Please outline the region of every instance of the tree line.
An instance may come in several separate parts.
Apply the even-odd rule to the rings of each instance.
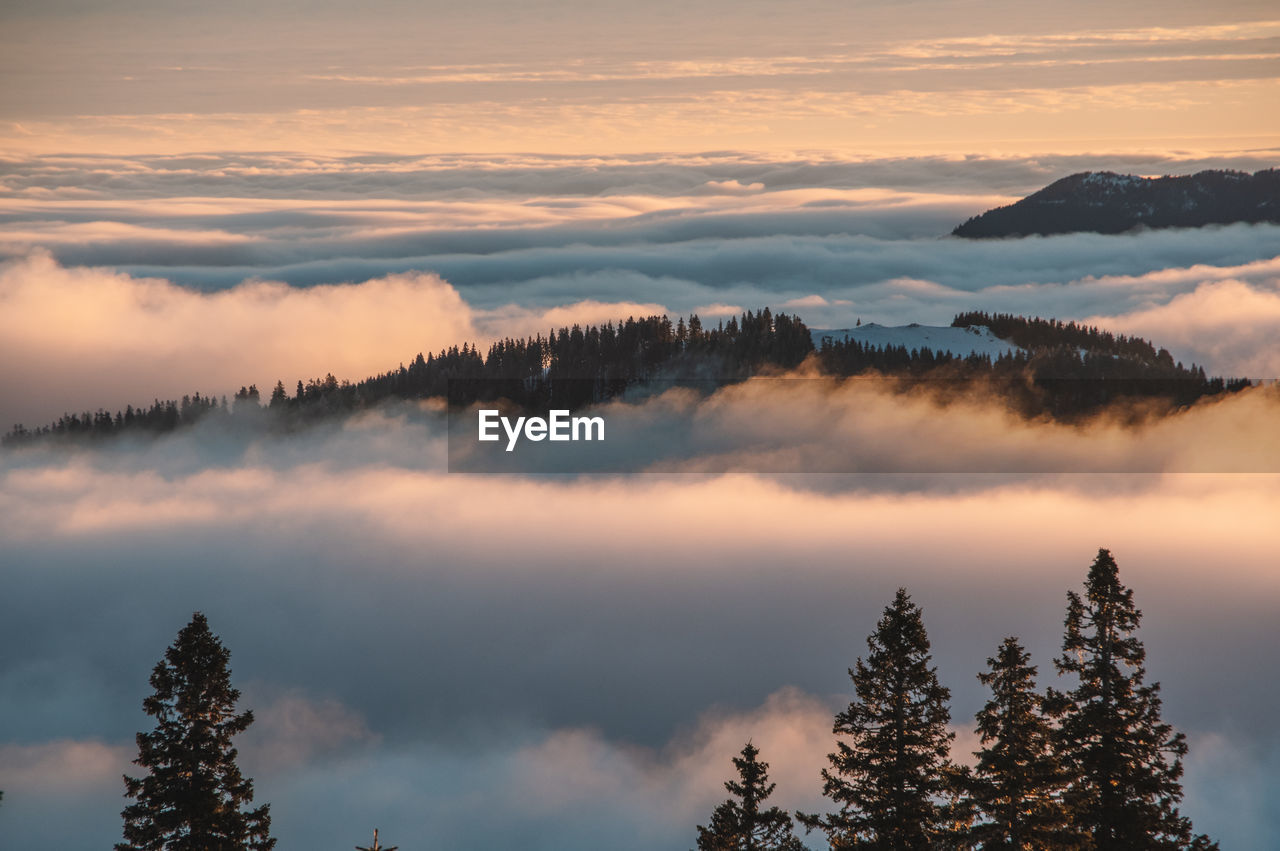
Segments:
[[[795,813],[801,827],[824,834],[831,850],[922,851],[933,849],[1021,849],[1043,851],[1212,850],[1218,848],[1180,813],[1182,761],[1187,752],[1186,737],[1162,720],[1159,683],[1145,683],[1145,649],[1135,634],[1142,618],[1110,552],[1102,548],[1089,569],[1083,595],[1069,591],[1062,654],[1053,661],[1058,674],[1075,680],[1067,691],[1036,689],[1037,669],[1016,636],[1005,638],[978,677],[991,694],[975,718],[981,746],[971,767],[952,761],[948,689],[938,682],[920,609],[901,588],[867,640],[867,652],[849,672],[856,697],[834,719],[835,746],[821,775],[824,796],[833,802],[829,813]],[[756,747],[749,742],[733,762],[739,778],[725,784],[732,797],[717,807],[708,826],[698,826],[697,851],[800,851],[791,814],[762,804],[775,791]]]
[[[1169,351],[1141,338],[1124,336],[1071,322],[974,311],[956,315],[951,327],[987,327],[993,335],[1020,348],[992,358],[981,353],[964,356],[902,346],[872,346],[853,339],[823,339],[816,355],[824,373],[843,376],[877,373],[906,381],[905,387],[926,385],[941,399],[966,397],[976,389],[992,394],[1026,418],[1046,416],[1064,422],[1081,421],[1120,401],[1143,402],[1126,412],[1135,419],[1187,407],[1204,397],[1238,391],[1250,385],[1248,380],[1207,376],[1203,367],[1176,362]]]
[[[795,825],[822,834],[831,850],[909,851],[1015,849],[1046,851],[1208,851],[1218,848],[1179,812],[1186,738],[1161,718],[1160,684],[1145,682],[1145,649],[1135,634],[1142,618],[1110,552],[1102,548],[1089,568],[1083,594],[1069,591],[1061,656],[1053,660],[1058,673],[1073,680],[1067,691],[1036,688],[1036,668],[1016,636],[1005,638],[978,677],[991,694],[975,718],[981,746],[971,767],[953,761],[948,689],[939,683],[920,609],[901,588],[867,639],[867,653],[849,671],[855,696],[834,718],[835,747],[820,775],[828,812],[793,814],[766,803],[776,788],[757,747],[749,741],[732,761],[738,775],[724,784],[731,796],[715,808],[707,825],[697,825],[697,851],[805,851]],[[125,776],[124,838],[115,851],[272,851],[270,805],[253,806],[254,784],[240,773],[233,738],[253,723],[252,711],[236,711],[239,692],[230,685],[229,653],[198,611],[154,668],[143,710],[156,719],[154,730],[137,734],[139,777]]]
[[[456,406],[505,399],[528,410],[573,409],[615,398],[628,388],[656,380],[701,381],[708,389],[774,369],[787,371],[809,360],[825,375],[837,377],[876,374],[907,381],[907,388],[926,381],[941,399],[971,393],[977,385],[1028,417],[1047,416],[1062,420],[1082,419],[1123,398],[1155,402],[1150,412],[1164,412],[1190,405],[1202,397],[1242,389],[1248,381],[1210,378],[1200,366],[1185,367],[1147,341],[1053,320],[976,312],[957,314],[953,327],[983,325],[1024,350],[994,358],[976,354],[961,358],[946,352],[824,338],[816,349],[810,331],[799,318],[765,308],[705,326],[696,314],[673,322],[664,314],[594,325],[565,327],[529,338],[503,338],[484,351],[469,342],[416,357],[407,365],[352,383],[332,375],[296,382],[292,395],[281,379],[264,400],[256,384],[241,388],[230,400],[198,393],[145,406],[65,414],[46,426],[30,429],[19,423],[0,439],[2,445],[17,446],[50,439],[76,442],[125,434],[161,434],[206,420],[259,422],[264,410],[272,426],[287,429],[376,406],[392,399],[446,398]]]
[[[353,383],[331,375],[296,383],[293,395],[279,380],[264,401],[256,384],[241,388],[231,401],[197,394],[181,400],[155,401],[150,407],[66,414],[47,426],[30,429],[19,423],[1,439],[5,445],[20,445],[50,438],[75,441],[131,433],[163,433],[215,416],[227,421],[256,419],[264,410],[270,412],[272,422],[287,427],[373,407],[391,399],[448,398],[461,404],[504,398],[527,407],[545,407],[548,402],[572,408],[610,399],[630,386],[661,378],[682,379],[692,378],[743,379],[766,367],[793,368],[814,350],[809,330],[798,317],[774,313],[767,307],[706,326],[696,314],[673,322],[664,314],[594,325],[565,327],[529,338],[506,338],[493,342],[486,352],[468,343],[417,356],[407,365]]]

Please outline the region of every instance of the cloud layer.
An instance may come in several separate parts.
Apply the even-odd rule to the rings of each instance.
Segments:
[[[157,279],[139,279],[107,271],[62,268],[40,254],[0,269],[0,297],[6,305],[0,324],[5,369],[0,394],[20,408],[4,411],[11,418],[49,407],[73,410],[120,407],[125,401],[146,404],[151,397],[174,398],[193,391],[218,395],[255,381],[268,393],[275,377],[293,379],[334,371],[348,377],[380,372],[420,351],[475,337],[468,310],[454,290],[434,276],[417,274],[391,276],[361,285],[295,289],[279,283],[249,282],[216,294],[200,294]]]
[[[544,333],[551,327],[625,319],[633,315],[698,312],[710,319],[768,305],[797,312],[811,327],[849,327],[858,319],[893,324],[916,322],[947,324],[955,313],[975,309],[1078,320],[1117,332],[1143,336],[1215,374],[1267,379],[1280,376],[1280,356],[1270,343],[1280,331],[1280,260],[1267,256],[1273,228],[1236,227],[1202,233],[1159,232],[1119,238],[1081,235],[1007,243],[881,241],[845,237],[712,240],[664,246],[659,261],[651,249],[551,249],[428,261],[426,267],[447,268],[473,284],[461,286],[412,268],[351,284],[323,284],[302,288],[259,279],[204,293],[157,278],[142,278],[108,270],[63,267],[41,251],[0,266],[0,296],[9,308],[0,315],[0,353],[7,363],[0,375],[0,411],[6,423],[42,424],[64,412],[115,408],[191,393],[226,395],[251,382],[267,393],[277,379],[292,384],[329,373],[355,381],[449,345]],[[1227,265],[1188,264],[1197,253],[1221,256]],[[1085,271],[1091,267],[1119,270],[1101,277]],[[525,279],[497,286],[523,268]]]
[[[660,311],[718,316],[764,305],[796,311],[813,327],[845,327],[862,321],[947,323],[955,312],[977,309],[1076,319],[1147,337],[1213,372],[1267,378],[1280,374],[1269,340],[1276,334],[1276,227],[1262,226],[977,242],[938,237],[969,214],[1029,191],[1066,171],[1095,166],[1158,173],[1217,164],[1256,169],[1266,161],[1253,154],[1215,162],[1155,155],[986,159],[914,158],[842,160],[830,157],[783,159],[724,153],[701,156],[582,158],[519,156],[309,158],[298,155],[25,158],[10,160],[0,210],[9,222],[1,247],[0,297],[4,298],[0,422],[43,423],[66,411],[115,407],[198,391],[222,396],[252,382],[263,388],[326,374],[355,380],[444,345],[545,332],[548,327]]]
[[[9,452],[0,471],[0,533],[25,605],[5,610],[0,642],[30,649],[0,669],[0,714],[14,758],[0,777],[17,837],[39,828],[29,817],[71,794],[86,814],[61,847],[89,847],[118,829],[118,761],[146,720],[139,710],[148,670],[194,608],[204,611],[233,652],[233,671],[260,723],[241,749],[263,799],[276,801],[280,834],[301,843],[375,819],[385,836],[494,848],[519,831],[537,848],[594,848],[601,830],[635,827],[635,849],[684,843],[718,797],[730,755],[752,736],[776,766],[783,803],[814,806],[832,709],[848,698],[847,669],[895,588],[905,584],[922,606],[960,730],[984,699],[974,676],[1004,634],[1021,634],[1049,682],[1066,589],[1077,587],[1097,545],[1112,547],[1142,609],[1152,677],[1165,682],[1166,716],[1209,747],[1187,778],[1191,789],[1212,789],[1222,777],[1251,776],[1273,784],[1275,678],[1260,677],[1276,635],[1275,534],[1267,520],[1280,506],[1276,477],[1272,476],[1077,476],[1030,482],[876,479],[772,480],[748,476],[565,480],[444,474],[438,418],[411,413],[374,416],[288,438],[181,436],[139,447],[82,453]],[[1264,836],[1275,827],[1262,801],[1245,795],[1217,809],[1188,799],[1199,826],[1225,839]],[[104,768],[76,781],[64,768],[80,748]],[[481,835],[470,833],[480,807],[491,814]],[[320,816],[316,797],[347,802]]]
[[[846,672],[894,590],[904,584],[922,606],[963,748],[983,693],[974,676],[1005,634],[1022,635],[1050,683],[1066,589],[1078,587],[1097,546],[1112,547],[1142,609],[1152,677],[1164,681],[1166,716],[1191,735],[1187,811],[1228,848],[1274,845],[1280,746],[1270,714],[1280,589],[1274,568],[1280,488],[1274,473],[1223,475],[1223,455],[1273,471],[1275,399],[1264,387],[1135,433],[1105,421],[1077,429],[1021,422],[975,400],[943,409],[866,384],[758,381],[702,399],[680,392],[610,406],[611,451],[656,474],[629,476],[450,475],[440,407],[399,404],[287,436],[205,425],[157,440],[64,451],[35,448],[0,453],[0,556],[13,589],[0,606],[0,656],[0,845],[94,849],[118,835],[122,788],[150,668],[194,609],[205,611],[232,651],[233,678],[259,719],[241,744],[242,762],[273,807],[282,848],[365,843],[372,825],[401,847],[576,849],[686,847],[723,793],[732,755],[751,737],[772,765],[782,806],[821,808],[817,770],[831,744],[831,714],[850,698]],[[1273,226],[972,243],[940,237],[963,217],[1085,166],[1154,173],[1212,166],[1263,167],[1267,155],[852,159],[722,153],[687,157],[327,157],[288,154],[14,158],[7,162],[0,209],[6,223],[0,279],[0,415],[34,424],[71,410],[316,377],[360,378],[445,345],[651,312],[788,306],[817,328],[863,321],[943,323],[972,308],[1080,319],[1154,340],[1213,372],[1274,376],[1279,263]],[[1062,52],[1053,40],[961,40],[931,52],[920,42],[893,61],[980,64],[1014,49],[1036,62]],[[1091,58],[1114,51],[1136,62],[1160,33],[1087,33]],[[650,75],[755,73],[726,59],[694,69],[654,63]],[[1238,32],[1170,35],[1185,55],[1202,39],[1252,52]],[[901,476],[832,474],[887,459],[922,472]],[[1155,474],[1101,474],[1135,457]],[[769,73],[804,77],[805,63],[772,62]],[[801,471],[781,476],[720,474],[761,468]],[[490,66],[421,73],[508,74]]]
[[[478,314],[453,287],[435,275],[413,272],[394,274],[356,284],[294,288],[278,282],[248,281],[226,290],[204,293],[153,278],[138,278],[103,269],[64,268],[40,252],[0,267],[0,356],[6,363],[0,374],[0,414],[6,423],[42,424],[62,413],[106,408],[111,411],[196,392],[214,396],[235,394],[236,389],[255,382],[265,397],[277,380],[284,380],[291,394],[294,383],[332,373],[350,381],[387,371],[423,352],[563,326],[663,311],[662,305],[588,300],[545,309],[511,306]]]

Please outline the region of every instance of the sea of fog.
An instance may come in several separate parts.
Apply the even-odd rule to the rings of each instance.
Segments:
[[[1019,635],[1050,685],[1068,589],[1078,589],[1099,546],[1112,550],[1143,614],[1149,678],[1162,682],[1165,717],[1189,736],[1184,812],[1226,848],[1265,848],[1280,838],[1280,739],[1272,715],[1280,696],[1274,650],[1280,640],[1280,476],[1184,464],[1188,447],[1224,446],[1275,471],[1275,398],[1256,394],[1136,436],[1115,423],[1076,429],[1021,421],[976,402],[940,412],[922,402],[822,390],[817,383],[742,387],[707,400],[672,394],[616,404],[642,475],[450,474],[440,410],[430,405],[392,405],[290,434],[206,425],[153,440],[0,450],[0,782],[4,844],[89,851],[115,841],[151,667],[197,609],[231,650],[233,679],[257,719],[240,743],[241,764],[272,812],[282,851],[364,843],[372,826],[401,848],[653,849],[690,847],[747,738],[770,764],[780,806],[823,810],[819,772],[832,745],[831,718],[852,696],[847,671],[899,586],[922,607],[941,681],[950,688],[959,759],[976,747],[971,718],[986,698],[976,676],[1004,636]],[[325,376],[356,380],[443,347],[663,311],[718,320],[767,305],[820,328],[948,322],[956,312],[977,309],[1071,319],[1149,338],[1212,373],[1274,379],[1280,368],[1280,227],[1256,226],[971,242],[946,236],[963,219],[1085,168],[1153,174],[1271,165],[1249,155],[1189,161],[1165,157],[915,158],[858,161],[720,153],[689,158],[357,157],[327,159],[279,154],[173,157],[51,157],[9,161],[0,199],[0,416],[30,426],[76,411]],[[832,474],[852,457],[928,458],[913,476]],[[1118,475],[1108,459],[1139,451],[1152,472]],[[756,473],[781,456],[793,474]]]

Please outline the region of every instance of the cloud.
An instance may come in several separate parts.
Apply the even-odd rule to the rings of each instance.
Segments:
[[[1102,327],[1159,341],[1185,359],[1208,365],[1217,372],[1256,378],[1273,379],[1280,376],[1280,351],[1273,343],[1280,338],[1280,273],[1271,268],[1269,276],[1252,283],[1236,279],[1208,280],[1166,302],[1119,315],[1090,317],[1084,321]]]
[[[7,247],[20,260],[33,244],[47,247],[62,265],[112,265],[137,277],[161,278],[194,290],[230,289],[255,278],[311,287],[433,271],[448,280],[475,311],[546,309],[581,302],[659,305],[680,313],[711,304],[758,307],[814,301],[796,309],[817,327],[839,327],[856,321],[947,323],[955,312],[977,308],[1071,318],[1114,316],[1153,306],[1208,281],[1232,275],[1255,284],[1274,256],[1274,226],[1244,226],[1112,236],[1080,234],[1038,239],[976,242],[937,238],[965,217],[1029,191],[1073,169],[1106,167],[1149,173],[1231,164],[1248,168],[1269,162],[1262,154],[1220,161],[1143,156],[1008,158],[924,157],[850,160],[822,157],[773,160],[728,152],[696,157],[613,157],[598,165],[581,157],[303,157],[286,155],[110,158],[72,157],[13,161],[15,191],[56,183],[68,192],[98,192],[96,200],[47,202],[15,197],[5,202],[21,240]],[[697,188],[716,180],[765,185],[765,191],[743,196],[698,196]],[[421,347],[411,347],[378,368],[388,368]]]
[[[1275,22],[1221,19],[1252,14],[1243,9],[1166,8],[1159,27],[1142,11],[1090,3],[1075,16],[1040,15],[1033,26],[1009,3],[992,3],[980,12],[953,2],[917,4],[905,15],[875,5],[858,17],[857,39],[839,37],[850,26],[847,14],[821,2],[806,2],[782,19],[764,7],[709,3],[694,9],[662,8],[683,15],[679,33],[670,31],[668,14],[559,4],[530,17],[491,2],[462,8],[387,9],[354,19],[325,4],[307,3],[308,37],[300,39],[293,20],[257,15],[251,39],[239,24],[248,11],[225,7],[198,12],[199,26],[148,3],[143,26],[128,12],[88,17],[65,7],[14,21],[11,51],[39,42],[49,49],[26,58],[25,85],[10,98],[9,146],[38,151],[204,152],[212,148],[314,151],[504,151],[517,139],[525,150],[595,154],[608,151],[829,148],[911,150],[920,142],[972,151],[1001,146],[1095,149],[1099,139],[1203,142],[1205,126],[1237,142],[1273,134],[1262,106],[1274,100]],[[438,47],[424,63],[421,38],[429,30]],[[223,46],[233,37],[240,46],[236,62],[228,62]],[[490,26],[477,28],[471,15],[482,15]],[[571,55],[553,46],[578,45]]]
[[[0,791],[4,791],[4,825],[0,831],[7,845],[47,843],[60,848],[84,851],[101,845],[102,836],[119,836],[123,788],[122,775],[137,769],[129,763],[136,755],[135,749],[122,743],[109,743],[96,739],[57,738],[33,743],[0,741]]]
[[[15,218],[3,286],[26,295],[21,307],[42,320],[23,324],[24,351],[11,353],[15,371],[46,375],[38,393],[52,396],[5,416],[43,422],[69,408],[108,406],[199,390],[220,395],[248,383],[294,382],[330,371],[346,379],[385,370],[423,350],[489,336],[542,333],[549,324],[603,321],[641,312],[770,307],[797,311],[813,327],[842,327],[863,321],[945,323],[959,310],[981,309],[1104,322],[1135,321],[1126,326],[1213,372],[1270,373],[1264,347],[1226,340],[1265,340],[1265,308],[1246,318],[1252,336],[1196,327],[1194,310],[1174,324],[1150,313],[1208,283],[1237,279],[1264,300],[1275,285],[1274,226],[1243,226],[1111,236],[1085,235],[983,242],[936,238],[963,217],[1082,167],[1104,167],[1150,173],[1227,164],[1253,169],[1268,161],[1264,153],[1217,161],[1167,155],[1018,157],[778,158],[725,152],[694,156],[573,157],[469,155],[327,157],[290,154],[17,158],[8,162],[6,211]],[[65,321],[111,293],[129,290],[137,300],[146,286],[163,293],[168,329],[148,324],[160,311],[131,316],[115,338],[102,332],[63,334]],[[73,311],[66,298],[97,272],[68,268],[78,263],[117,265],[137,282],[116,275]],[[177,304],[222,306],[207,316],[245,328],[236,333],[176,315]],[[747,195],[698,195],[710,183],[765,187]],[[386,303],[399,322],[372,329],[365,320]],[[31,199],[25,192],[51,186],[79,200]],[[308,296],[252,281],[278,281],[313,289]],[[51,250],[59,266],[30,253],[32,244]],[[334,319],[348,296],[354,301],[345,323]],[[309,336],[313,329],[327,341],[319,351]],[[53,393],[57,381],[84,388]],[[267,326],[253,321],[287,309]],[[122,380],[125,361],[136,381]]]
[[[216,293],[196,293],[157,279],[138,279],[104,270],[63,268],[41,253],[0,268],[0,298],[6,303],[0,328],[6,398],[22,400],[6,416],[23,416],[42,409],[116,407],[127,401],[147,403],[152,396],[175,397],[194,391],[215,394],[255,381],[266,393],[276,378],[294,380],[330,372],[364,377],[412,357],[415,353],[475,336],[470,313],[456,292],[436,276],[416,274],[396,275],[355,286],[326,286],[305,290],[267,282],[250,282]]]
[[[0,724],[12,745],[48,747],[69,737],[119,750],[148,722],[139,707],[149,669],[194,609],[204,610],[232,653],[233,673],[261,727],[241,750],[284,835],[302,843],[375,818],[389,840],[418,835],[469,847],[501,847],[517,829],[545,848],[586,848],[605,829],[633,838],[636,849],[682,842],[719,796],[731,753],[751,736],[775,768],[781,803],[809,806],[817,790],[815,760],[830,746],[830,711],[850,694],[846,671],[894,590],[904,584],[922,607],[959,728],[984,699],[974,676],[1004,634],[1020,634],[1049,682],[1067,588],[1078,588],[1094,547],[1111,546],[1142,608],[1151,677],[1165,682],[1165,717],[1201,734],[1218,733],[1252,750],[1272,746],[1275,682],[1255,676],[1276,640],[1275,538],[1267,519],[1280,507],[1276,476],[1066,476],[1027,481],[959,478],[698,476],[592,477],[471,476],[444,473],[439,414],[411,407],[287,436],[187,432],[156,442],[66,454],[41,450],[0,453],[0,537],[24,604],[4,606],[0,644],[28,649],[0,666]],[[119,787],[104,767],[75,801],[99,821],[59,845],[74,850],[118,827]],[[1199,816],[1205,829],[1259,818],[1243,801]],[[708,411],[712,446],[754,433]],[[974,419],[973,439],[1005,437],[1000,419]],[[684,410],[658,398],[649,413],[668,419]],[[889,415],[866,399],[847,404],[877,418]],[[775,402],[800,414],[804,396]],[[37,830],[24,809],[18,836]],[[765,404],[750,390],[735,403]],[[854,449],[842,431],[829,444]]]
[[[473,308],[488,312],[511,304],[544,308],[585,301],[660,304],[680,313],[713,303],[758,307],[820,296],[832,304],[802,309],[803,318],[818,327],[844,327],[859,317],[888,324],[949,322],[954,313],[972,308],[1079,319],[1128,313],[1188,292],[1202,281],[1236,277],[1254,284],[1274,277],[1274,226],[1234,226],[1193,231],[1158,231],[1120,236],[1083,234],[1001,241],[938,239],[937,234],[976,208],[939,214],[936,207],[921,210],[896,198],[859,212],[807,208],[792,212],[680,214],[673,217],[631,217],[608,227],[476,229],[379,237],[356,225],[343,237],[320,226],[314,238],[300,241],[284,232],[252,241],[256,255],[237,256],[233,249],[168,246],[152,265],[126,265],[133,275],[164,278],[196,289],[229,288],[254,277],[305,286],[432,271],[446,278]],[[107,262],[148,257],[123,242],[115,248],[64,258]]]
[[[1261,753],[1247,751],[1240,740],[1215,732],[1192,736],[1195,746],[1186,759],[1188,780],[1184,787],[1187,797],[1184,811],[1200,823],[1216,809],[1228,804],[1250,815],[1230,823],[1223,823],[1213,837],[1222,844],[1243,848],[1264,846],[1280,834],[1280,819],[1269,804],[1280,790],[1280,750],[1273,746],[1264,748]]]
[[[819,307],[828,307],[832,303],[822,296],[817,294],[809,295],[791,299],[780,304],[779,306],[785,308],[797,309]]]
[[[7,211],[27,216],[64,215],[117,208],[115,215],[171,217],[201,212],[262,210],[292,202],[299,207],[393,207],[396,200],[440,201],[609,196],[696,196],[708,185],[764,185],[767,191],[810,188],[833,189],[883,188],[987,197],[1022,196],[1065,174],[1092,168],[1139,174],[1190,173],[1213,167],[1252,171],[1273,166],[1275,150],[1254,148],[1246,151],[1130,151],[1020,155],[913,155],[891,156],[810,151],[773,156],[743,151],[630,155],[543,155],[504,153],[448,153],[405,155],[324,155],[313,152],[163,154],[145,155],[62,154],[54,156],[8,156],[2,193]],[[146,206],[126,204],[131,199],[149,199]]]
[[[24,797],[55,793],[80,793],[119,781],[120,774],[130,769],[129,763],[136,755],[127,748],[94,741],[57,740],[33,744],[0,743],[0,789],[7,791],[6,805],[11,807],[13,794]]]
[[[745,312],[746,308],[740,305],[731,304],[727,304],[720,302],[706,304],[694,307],[691,312],[700,316],[710,318],[739,316]]]
[[[571,304],[543,309],[524,308],[510,305],[486,312],[480,322],[484,335],[491,338],[514,337],[526,337],[544,333],[546,329],[557,329],[579,325],[602,325],[608,322],[616,323],[629,317],[640,317],[665,314],[667,309],[659,303],[605,302],[589,299]]]
[[[1263,796],[1214,791],[1273,783],[1275,678],[1259,677],[1277,643],[1276,475],[1220,472],[1276,460],[1274,399],[1259,389],[1135,431],[1108,420],[1073,429],[1018,420],[976,398],[945,408],[871,383],[753,381],[707,397],[678,391],[608,405],[611,453],[628,465],[669,469],[637,476],[446,473],[445,416],[438,404],[399,403],[287,435],[208,424],[153,440],[0,452],[0,544],[13,594],[0,603],[0,646],[25,648],[0,660],[0,788],[6,789],[4,842],[87,851],[118,831],[121,785],[151,667],[195,608],[206,612],[233,654],[234,679],[258,719],[240,746],[261,801],[271,801],[282,845],[365,844],[372,823],[391,844],[554,849],[686,847],[723,793],[732,755],[751,737],[771,764],[781,806],[821,808],[817,771],[832,743],[831,713],[849,699],[848,669],[893,591],[904,584],[922,606],[961,738],[986,695],[974,676],[1005,634],[1021,635],[1050,684],[1067,588],[1078,588],[1096,546],[1112,547],[1142,607],[1151,678],[1163,681],[1166,718],[1192,734],[1187,806],[1199,829],[1250,847],[1276,833]],[[321,374],[358,378],[439,346],[669,309],[786,307],[820,328],[868,321],[945,323],[955,311],[976,308],[1084,319],[1155,340],[1216,370],[1265,358],[1274,329],[1275,227],[1252,227],[973,243],[937,237],[959,217],[1085,166],[1159,173],[1216,164],[1200,155],[1014,158],[758,156],[726,152],[686,157],[184,155],[147,157],[68,156],[6,162],[4,211],[24,240],[0,275],[3,402],[79,409]],[[886,462],[923,471],[907,475],[833,474]],[[1133,459],[1160,473],[1100,474]],[[1256,169],[1264,153],[1220,161]]]
[[[833,712],[826,703],[790,687],[769,695],[760,707],[744,712],[713,710],[704,713],[693,728],[682,733],[659,750],[625,746],[588,729],[562,730],[522,750],[515,756],[514,798],[524,802],[533,813],[570,817],[585,809],[612,808],[620,801],[668,822],[705,821],[711,809],[724,798],[723,781],[735,776],[731,761],[750,739],[761,751],[761,759],[770,763],[770,778],[784,790],[771,804],[815,806],[820,800],[817,778],[833,739],[829,731]]]
[[[464,751],[421,744],[365,749],[322,771],[308,765],[256,785],[273,790],[273,816],[277,829],[305,845],[321,844],[335,830],[305,804],[319,794],[330,798],[338,832],[352,829],[352,824],[375,819],[388,842],[406,836],[449,847],[508,847],[517,842],[526,848],[595,849],[602,834],[611,835],[610,846],[630,851],[689,842],[696,823],[706,823],[714,806],[726,797],[722,783],[735,774],[730,760],[750,738],[759,747],[778,788],[769,802],[786,807],[821,808],[819,769],[831,744],[831,710],[820,700],[791,688],[770,694],[760,705],[736,711],[710,710],[688,728],[658,747],[641,746],[588,728],[495,731]]]
[[[702,186],[710,194],[744,194],[763,191],[765,187],[763,183],[759,182],[744,184],[737,180],[731,179],[720,181],[709,181]]]
[[[801,373],[759,378],[713,390],[715,384],[659,384],[636,397],[597,406],[588,412],[605,420],[607,436],[603,442],[560,444],[523,442],[509,452],[504,443],[480,444],[474,438],[478,405],[456,416],[451,423],[450,469],[475,472],[606,473],[657,472],[827,474],[997,475],[1021,478],[1083,473],[1280,472],[1280,444],[1269,424],[1280,410],[1280,396],[1274,387],[1256,387],[1228,396],[1206,399],[1189,410],[1159,413],[1142,402],[1115,405],[1084,424],[1025,419],[983,384],[905,383],[866,375],[840,381]],[[1140,426],[1130,421],[1151,414]]]
[[[473,310],[453,287],[436,275],[413,272],[395,274],[354,284],[322,285],[304,289],[273,282],[247,281],[225,290],[201,293],[158,278],[138,278],[104,269],[64,268],[39,251],[26,258],[0,266],[0,358],[6,363],[0,374],[3,421],[41,424],[65,411],[111,410],[196,392],[217,397],[254,382],[265,396],[277,379],[292,384],[331,373],[352,381],[382,372],[425,352],[512,335],[543,333],[551,326],[594,323],[663,311],[662,304],[584,300],[542,309],[502,305],[488,313]]]
[[[508,152],[513,138],[522,138],[525,149],[552,154],[629,154],[658,150],[688,153],[730,147],[780,152],[812,148],[902,154],[929,138],[931,150],[960,154],[994,149],[1028,153],[1086,152],[1097,147],[1092,138],[1140,137],[1162,151],[1200,145],[1241,149],[1274,129],[1258,107],[1276,97],[1272,53],[1268,51],[1250,56],[1170,61],[1045,62],[1009,70],[1004,63],[928,68],[915,64],[884,68],[871,80],[853,63],[840,75],[747,78],[743,87],[721,87],[719,77],[626,82],[613,97],[586,98],[572,81],[505,84],[526,91],[519,99],[495,92],[468,101],[445,95],[434,102],[417,96],[419,86],[344,85],[333,98],[330,80],[314,80],[312,86],[330,90],[323,108],[245,111],[231,90],[219,93],[232,103],[209,103],[202,110],[183,109],[169,80],[167,108],[128,102],[117,109],[36,116],[3,126],[10,148],[25,154],[97,152],[163,154],[222,151],[309,150],[331,156],[355,150],[401,155],[413,151]],[[1079,138],[1082,122],[1098,128],[1091,139]],[[1211,140],[1197,132],[1216,117]]]
[[[253,382],[266,394],[277,378],[292,383],[330,373],[354,380],[392,368],[417,354],[465,342],[544,333],[553,327],[606,322],[655,313],[697,313],[710,320],[768,304],[798,312],[814,327],[848,327],[856,317],[890,323],[922,320],[946,323],[952,313],[972,308],[1073,318],[1114,331],[1147,336],[1185,362],[1200,362],[1210,373],[1272,378],[1278,370],[1267,341],[1275,334],[1276,258],[1225,266],[1170,266],[1130,275],[1089,276],[1060,283],[973,286],[965,281],[904,277],[782,298],[787,292],[751,286],[701,287],[686,280],[618,271],[533,278],[484,307],[463,301],[463,292],[435,275],[407,271],[354,284],[293,288],[277,283],[248,281],[226,290],[199,293],[160,279],[137,278],[105,270],[65,268],[39,253],[0,268],[0,290],[9,307],[0,350],[5,356],[6,418],[36,425],[66,410],[114,409],[193,392],[221,395]],[[1113,253],[1145,240],[1158,265],[1164,250],[1188,241],[1188,235],[1156,233],[1117,239],[1087,235],[1011,244],[945,243],[938,260],[954,254],[970,267],[983,256],[1003,256],[1013,281],[1029,273],[1017,263],[1034,255],[1041,263],[1095,249]],[[588,292],[649,294],[650,300],[578,298]],[[1259,235],[1251,228],[1216,232],[1219,244],[1232,232],[1244,247]],[[890,271],[899,246],[870,243]],[[699,295],[738,295],[741,301],[692,301]],[[721,251],[719,262],[727,272],[738,264]]]
[[[245,766],[249,771],[277,774],[291,770],[306,763],[319,761],[358,747],[376,745],[378,737],[370,731],[364,719],[343,704],[331,698],[312,699],[297,691],[286,693],[263,705],[262,696],[251,691],[245,699],[245,705],[254,705],[254,722],[239,745],[246,755]]]

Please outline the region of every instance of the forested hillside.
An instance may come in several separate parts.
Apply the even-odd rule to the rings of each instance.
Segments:
[[[1192,175],[1151,178],[1105,172],[1083,172],[1065,177],[1013,204],[988,210],[956,227],[951,234],[967,238],[991,238],[1083,232],[1118,234],[1137,228],[1199,227],[1218,224],[1280,222],[1280,169],[1266,169],[1252,174],[1236,171],[1208,170]]]
[[[708,388],[744,379],[768,369],[792,369],[811,357],[822,374],[839,377],[873,374],[913,382],[930,381],[942,398],[958,389],[969,392],[977,383],[1025,415],[1069,420],[1087,416],[1120,399],[1143,399],[1157,412],[1191,404],[1203,396],[1239,389],[1248,382],[1207,377],[1203,368],[1176,363],[1170,353],[1146,341],[1055,320],[971,312],[954,317],[955,327],[983,326],[1022,349],[994,359],[983,354],[958,357],[947,352],[826,339],[816,351],[809,330],[799,318],[765,308],[706,327],[696,314],[675,321],[662,314],[600,325],[563,327],[544,336],[499,339],[484,352],[470,343],[415,357],[409,364],[353,383],[331,375],[297,382],[291,392],[281,379],[265,397],[254,384],[240,388],[230,400],[196,393],[178,400],[153,400],[151,405],[65,414],[53,423],[32,430],[17,424],[2,440],[9,447],[44,439],[80,440],[126,433],[161,434],[210,417],[241,419],[269,414],[271,423],[290,429],[321,418],[367,409],[390,399],[447,398],[452,405],[504,399],[529,408],[573,408],[614,398],[627,388],[658,380],[706,382]]]

